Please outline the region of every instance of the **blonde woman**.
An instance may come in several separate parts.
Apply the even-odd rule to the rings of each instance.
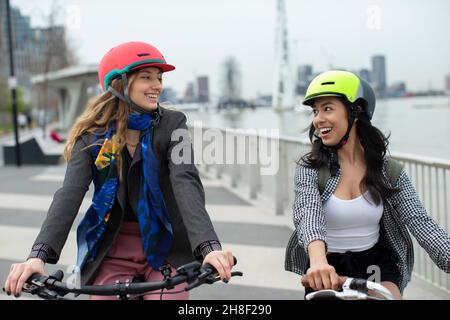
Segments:
[[[25,281],[32,273],[44,274],[44,263],[57,263],[71,227],[90,183],[94,181],[95,191],[91,206],[77,229],[78,256],[76,270],[81,275],[81,284],[112,284],[116,281],[132,281],[137,278],[152,281],[162,280],[160,269],[165,266],[173,269],[197,258],[215,267],[223,281],[227,281],[231,276],[233,257],[231,251],[223,251],[205,207],[204,190],[194,163],[184,113],[159,107],[158,100],[163,88],[162,74],[175,69],[154,46],[141,42],[127,42],[111,49],[100,62],[98,71],[100,84],[104,92],[89,103],[84,113],[76,122],[71,131],[64,154],[69,163],[63,185],[56,193],[45,220],[27,261],[13,265],[5,284],[6,293],[19,296]],[[160,296],[165,299],[188,299],[188,292]],[[173,139],[172,134],[176,129],[181,135],[181,139]],[[113,299],[114,297],[91,296],[91,299]],[[144,299],[159,299],[160,295],[147,295]],[[180,285],[169,291],[180,291]]]

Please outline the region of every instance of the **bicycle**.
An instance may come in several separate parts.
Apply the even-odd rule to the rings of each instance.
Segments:
[[[306,295],[305,299],[308,300],[394,300],[394,298],[390,291],[382,285],[378,283],[364,279],[347,277],[342,285],[342,291],[338,291],[329,289],[321,290],[310,293]],[[379,298],[368,294],[369,289],[383,296],[383,298]]]
[[[213,284],[221,279],[215,275],[216,271],[214,267],[209,264],[203,265],[197,261],[193,261],[178,268],[174,276],[170,276],[170,268],[162,269],[164,277],[163,281],[149,282],[119,282],[109,285],[90,285],[77,287],[69,286],[61,281],[64,277],[63,270],[58,270],[49,276],[33,274],[26,282],[23,288],[23,292],[34,295],[46,300],[72,300],[63,297],[72,292],[76,296],[83,294],[91,295],[114,296],[121,300],[133,300],[137,298],[141,298],[145,295],[153,294],[157,294],[161,295],[161,300],[163,294],[174,294],[191,290],[203,284]],[[157,290],[172,289],[177,285],[185,282],[188,284],[182,291],[170,292],[153,292]],[[239,271],[233,271],[230,276],[243,276],[243,273]],[[234,265],[238,262],[234,256]]]

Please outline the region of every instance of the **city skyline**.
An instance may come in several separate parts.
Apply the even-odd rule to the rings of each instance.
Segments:
[[[268,94],[272,92],[275,22],[275,1],[213,2],[198,0],[187,3],[178,0],[145,2],[137,0],[130,2],[130,8],[142,7],[138,11],[134,10],[135,18],[122,21],[114,18],[125,9],[123,5],[110,5],[105,1],[68,0],[63,2],[68,11],[63,22],[68,26],[68,35],[73,40],[82,63],[96,63],[109,48],[123,41],[136,40],[145,40],[158,46],[170,62],[177,66],[178,72],[166,75],[166,84],[179,92],[183,91],[190,80],[202,74],[210,76],[210,88],[212,97],[219,95],[220,65],[225,56],[234,55],[242,67],[243,97],[253,97],[259,94]],[[446,15],[450,10],[450,1],[434,0],[426,4],[418,0],[410,1],[403,0],[393,3],[381,0],[347,1],[344,5],[325,0],[318,11],[316,5],[307,2],[287,0],[287,20],[292,56],[292,67],[295,71],[298,65],[311,64],[317,70],[326,70],[330,67],[353,70],[370,65],[370,57],[380,54],[386,56],[388,85],[405,81],[411,91],[432,89],[443,90],[445,86],[445,77],[450,71],[450,45],[444,40],[450,25]],[[11,4],[19,7],[23,14],[32,14],[32,25],[39,24],[39,19],[36,14],[37,1],[14,0]],[[50,0],[40,0],[39,5],[41,11],[49,8]],[[168,14],[155,14],[151,9],[155,7]],[[115,32],[104,32],[109,27]],[[97,24],[100,17],[104,24]],[[149,13],[141,9],[147,6]]]

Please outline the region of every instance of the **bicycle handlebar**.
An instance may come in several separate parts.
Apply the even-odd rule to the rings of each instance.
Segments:
[[[343,291],[328,290],[321,290],[307,294],[305,298],[308,300],[383,300],[383,298],[379,298],[369,295],[367,291],[371,290],[382,295],[385,300],[394,300],[394,298],[390,291],[379,283],[374,282],[363,279],[355,278],[347,278],[342,286]]]
[[[27,281],[23,289],[24,292],[37,295],[42,298],[47,299],[62,299],[67,293],[95,295],[119,296],[127,298],[132,294],[141,294],[157,290],[166,289],[171,289],[180,283],[187,282],[188,284],[184,290],[188,291],[204,283],[211,284],[221,279],[213,275],[217,272],[213,266],[209,264],[202,265],[197,260],[177,268],[175,276],[167,276],[163,281],[134,283],[128,281],[124,283],[118,282],[111,285],[94,285],[82,286],[78,288],[71,287],[62,282],[64,275],[63,271],[59,270],[49,276],[33,274]],[[231,272],[231,276],[243,276],[242,272]],[[233,256],[234,266],[238,260]]]

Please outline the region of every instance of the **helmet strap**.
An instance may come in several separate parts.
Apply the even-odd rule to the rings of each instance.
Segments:
[[[121,75],[122,79],[124,88],[124,95],[123,95],[115,89],[110,85],[109,84],[108,91],[109,92],[119,99],[126,103],[132,110],[138,113],[145,114],[152,114],[156,111],[150,110],[148,110],[138,105],[131,100],[129,96],[128,85],[128,78],[126,72]],[[158,107],[159,109],[159,105],[158,103]]]
[[[355,105],[351,105],[350,108],[350,112],[348,120],[348,128],[346,133],[344,136],[337,145],[334,146],[334,149],[339,149],[345,145],[347,144],[350,134],[352,128],[355,122],[355,120],[357,117],[359,111]]]
[[[337,153],[337,149],[332,147],[333,148],[328,148],[329,154],[329,160],[328,167],[330,171],[331,176],[335,176],[339,169],[339,163]]]

